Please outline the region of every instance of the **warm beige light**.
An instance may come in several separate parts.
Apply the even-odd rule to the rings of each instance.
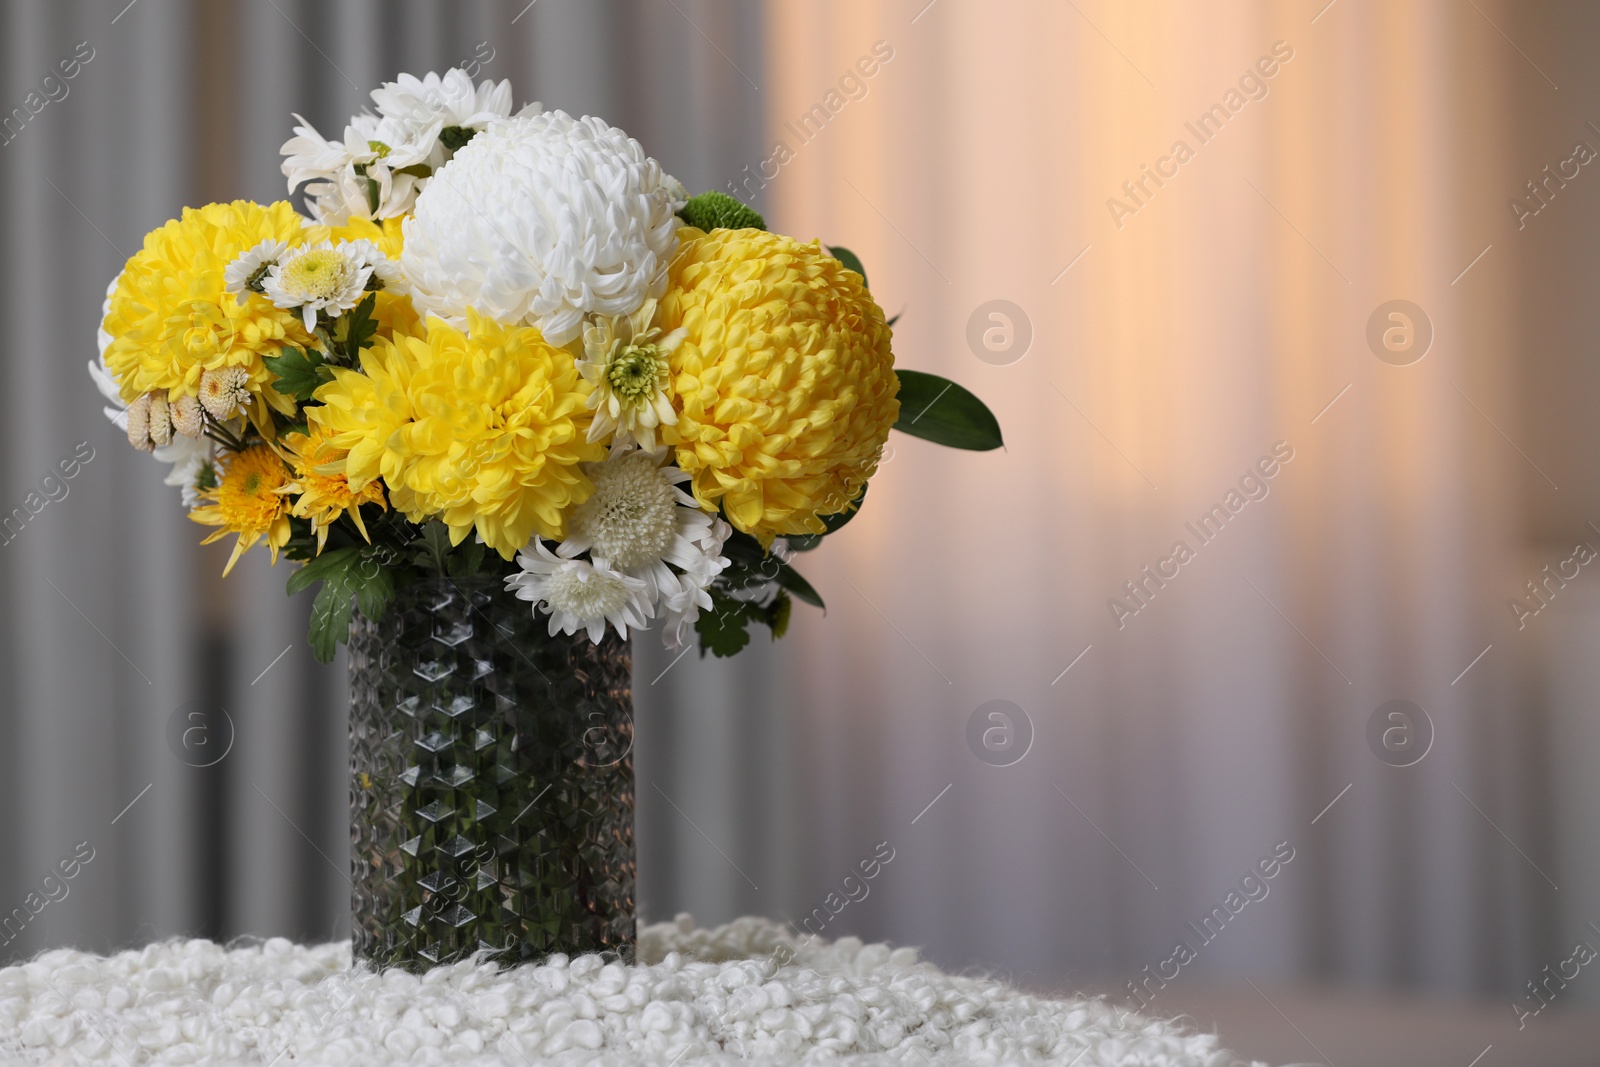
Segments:
[[[957,455],[899,437],[859,522],[807,568],[831,603],[827,627],[797,627],[807,734],[834,774],[885,781],[882,806],[848,819],[893,825],[951,781],[944,835],[918,860],[928,872],[1035,854],[1043,882],[1011,886],[1023,914],[1045,923],[1053,878],[1087,891],[1108,921],[1061,935],[1082,951],[1121,951],[1166,914],[1141,878],[1113,855],[1090,891],[1071,876],[1094,833],[1051,789],[1064,781],[1114,840],[1140,842],[1158,883],[1229,877],[1213,856],[1263,848],[1285,811],[1312,814],[1361,770],[1360,722],[1382,699],[1415,694],[1449,720],[1488,697],[1448,683],[1483,646],[1509,543],[1507,450],[1493,448],[1485,415],[1506,415],[1504,259],[1461,271],[1503,228],[1498,158],[1505,125],[1495,86],[1511,54],[1483,15],[1441,4],[1199,5],[918,0],[904,4],[772,4],[766,94],[772,135],[781,140],[880,39],[894,56],[793,155],[766,187],[775,228],[854,246],[896,328],[897,360],[958,379],[992,403],[1006,431],[1006,453]],[[960,732],[973,707],[996,697],[1022,705],[1038,731],[1028,771],[1002,781],[966,754]],[[1425,308],[1435,337],[1427,357],[1406,367],[1380,361],[1365,340],[1375,307],[1401,297]],[[1008,366],[980,358],[967,344],[968,317],[993,298],[1016,303],[1032,324],[1032,349]],[[979,882],[952,874],[902,903],[1002,938],[1011,921],[982,907]],[[1190,526],[1261,464],[1275,473],[1216,537],[1197,537]],[[1378,864],[1355,864],[1340,893],[1303,903],[1339,915],[1374,902]],[[1343,944],[1283,941],[1275,951],[1357,961],[1381,950],[1363,934]],[[1141,578],[1182,541],[1193,554],[1164,584]],[[1444,765],[1469,758],[1461,739],[1430,757]],[[1422,820],[1428,804],[1409,804],[1401,821]],[[1448,775],[1417,788],[1449,791]]]

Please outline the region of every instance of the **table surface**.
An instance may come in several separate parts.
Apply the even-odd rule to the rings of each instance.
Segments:
[[[1256,986],[1175,982],[1161,992],[1160,1009],[1171,1016],[1191,1018],[1199,1029],[1214,1032],[1235,1052],[1274,1064],[1326,1063],[1349,1067],[1466,1067],[1481,1055],[1474,1067],[1597,1067],[1600,1063],[1600,1011],[1573,1004],[1556,1004],[1519,1028],[1508,998],[1447,1000],[1410,994],[1256,982]],[[1041,986],[1035,990],[1045,996],[1071,995]]]
[[[59,949],[0,972],[0,1064],[216,1063],[270,1065],[463,1064],[622,1063],[680,1067],[729,1062],[907,1064],[1044,1062],[1083,1067],[1238,1067],[1242,1063],[1191,1024],[1141,1017],[1106,1000],[1041,998],[992,978],[951,975],[918,960],[915,949],[863,944],[856,939],[794,941],[786,928],[758,918],[700,930],[686,917],[640,930],[639,965],[626,966],[591,955],[508,969],[465,961],[421,975],[351,968],[348,943],[302,947],[280,939],[228,949],[206,941],[168,941],[107,957]]]

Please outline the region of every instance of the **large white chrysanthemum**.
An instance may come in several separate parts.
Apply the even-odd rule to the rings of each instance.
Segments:
[[[414,216],[405,222],[405,245],[400,262],[417,308],[464,328],[468,307],[505,324],[535,324],[552,345],[564,345],[580,335],[584,314],[628,315],[665,290],[668,264],[676,247],[681,188],[626,134],[595,117],[575,119],[558,110],[494,121],[438,172],[417,199]]]

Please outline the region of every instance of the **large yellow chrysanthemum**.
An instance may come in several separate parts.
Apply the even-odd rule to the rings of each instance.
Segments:
[[[397,216],[377,222],[369,219],[351,218],[342,226],[313,226],[314,235],[310,238],[313,242],[330,239],[335,241],[364,239],[372,241],[389,259],[398,260],[403,249],[404,240],[402,225],[405,217]]]
[[[606,449],[584,440],[590,416],[585,406],[588,389],[569,352],[548,345],[536,328],[505,327],[470,313],[467,335],[437,319],[428,319],[426,336],[382,339],[363,354],[362,370],[335,369],[334,380],[318,389],[307,417],[337,447],[350,449],[345,468],[350,487],[358,491],[380,475],[389,490],[390,503],[415,523],[437,516],[449,526],[453,544],[475,529],[487,544],[509,560],[536,533],[555,540],[564,536],[563,510],[587,498],[593,486],[578,464],[603,460]]]
[[[290,500],[282,493],[290,479],[290,473],[282,458],[268,445],[257,445],[228,457],[217,486],[200,492],[205,504],[190,511],[190,518],[197,523],[221,527],[201,543],[209,544],[231,533],[238,535],[235,547],[224,572],[225,577],[243,553],[263,538],[267,539],[273,563],[280,549],[291,537],[289,517]]]
[[[667,292],[660,302],[661,325],[664,330],[685,329],[688,335],[670,359],[679,414],[677,464],[692,474],[694,495],[706,507],[721,506],[732,525],[769,543],[775,535],[823,532],[820,516],[846,510],[873,471],[899,408],[888,324],[858,275],[813,243],[755,229],[702,231],[685,226]]]
[[[286,201],[264,206],[244,200],[184,210],[183,215],[147,235],[142,249],[130,258],[112,291],[103,327],[111,338],[104,357],[126,403],[153,391],[165,391],[169,400],[198,393],[202,372],[237,365],[248,372],[247,390],[288,415],[294,405],[271,386],[275,376],[262,363],[263,355],[276,355],[285,344],[306,345],[310,340],[297,315],[257,296],[240,303],[236,295],[225,291],[224,270],[233,259],[266,239],[277,239],[297,246],[306,240],[301,218]],[[265,412],[252,411],[259,424]]]

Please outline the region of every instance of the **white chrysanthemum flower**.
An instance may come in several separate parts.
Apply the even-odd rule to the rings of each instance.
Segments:
[[[628,315],[665,291],[668,266],[677,244],[676,194],[659,166],[636,141],[597,118],[574,119],[559,110],[494,121],[437,173],[417,199],[414,216],[405,222],[405,244],[400,261],[416,307],[464,329],[468,307],[501,323],[536,325],[552,345],[563,346],[579,336],[585,314]]]
[[[173,429],[167,397],[164,393],[154,392],[145,398],[148,402],[146,409],[146,428],[150,443],[155,447],[170,445],[173,435]]]
[[[87,362],[88,372],[102,396],[111,405],[102,409],[104,414],[110,422],[120,430],[126,431],[127,425],[126,403],[122,400],[115,378],[104,364],[103,354],[109,340],[102,326],[101,331],[101,355],[99,359]]]
[[[333,318],[355,307],[363,299],[367,284],[377,268],[377,261],[388,262],[370,241],[338,242],[326,241],[297,251],[270,266],[261,284],[265,295],[280,309],[300,309],[307,331],[315,331],[319,312],[327,312],[326,318]]]
[[[643,582],[652,616],[659,604],[670,613],[666,639],[673,648],[681,644],[685,623],[691,626],[700,608],[710,608],[709,584],[728,564],[721,549],[732,529],[699,507],[693,497],[679,487],[691,477],[677,467],[663,464],[670,450],[626,450],[619,445],[605,462],[583,465],[595,487],[593,493],[569,515],[568,538],[559,546],[558,554],[569,559],[583,553]]]
[[[299,114],[295,135],[279,149],[286,157],[281,165],[291,192],[305,181],[309,207],[319,223],[341,226],[351,218],[383,219],[408,214],[432,175],[450,159],[454,151],[490,122],[511,115],[510,81],[475,83],[459,67],[440,75],[431,73],[420,79],[406,73],[371,93],[379,114],[364,112],[351,118],[342,141],[326,139]]]
[[[479,130],[495,119],[511,115],[512,89],[509,79],[500,82],[486,81],[476,85],[463,69],[453,68],[440,75],[431,71],[421,79],[409,74],[401,73],[395,82],[387,82],[370,93],[379,114],[420,132],[431,130],[436,138],[442,129]]]
[[[150,421],[151,395],[147,394],[137,398],[133,403],[128,406],[125,413],[124,424],[130,445],[139,451],[150,452],[155,447],[149,431]]]
[[[216,459],[218,446],[210,439],[178,436],[170,445],[154,449],[154,458],[172,465],[163,484],[180,488],[184,507],[193,508],[200,503],[200,490],[216,485]]]
[[[203,371],[199,391],[199,402],[211,416],[219,421],[224,421],[232,417],[250,402],[250,394],[248,390],[249,374],[246,368],[239,366],[228,366]]]
[[[671,649],[681,648],[692,631],[701,611],[711,609],[713,605],[709,590],[715,579],[729,563],[722,555],[722,546],[733,531],[731,526],[720,518],[713,518],[708,529],[703,532],[697,542],[702,554],[703,564],[690,567],[676,575],[678,588],[674,593],[663,588],[660,605],[664,615],[663,634],[664,644]]]
[[[397,262],[390,259],[376,243],[366,239],[356,239],[344,242],[339,246],[358,268],[367,270],[382,283],[383,288],[392,290],[403,288],[403,278]]]
[[[240,255],[224,268],[225,291],[237,294],[238,303],[244,304],[250,292],[260,292],[262,283],[268,271],[283,255],[288,249],[288,242],[268,238]]]
[[[657,426],[676,424],[677,417],[668,393],[671,377],[669,358],[688,333],[683,327],[666,334],[654,322],[657,301],[648,298],[631,316],[599,316],[584,329],[584,357],[575,364],[584,378],[594,386],[586,405],[595,413],[586,439],[594,443],[613,433],[620,444],[635,440],[644,450],[654,450]]]
[[[340,142],[326,139],[298,113],[294,136],[279,149],[286,157],[281,166],[291,192],[306,181],[309,206],[317,221],[329,225],[343,225],[351,218],[381,219],[403,215],[411,210],[421,181],[432,171],[438,132],[415,131],[395,119],[364,113],[353,117]]]
[[[168,412],[173,430],[179,435],[192,438],[200,436],[204,428],[204,411],[197,398],[192,395],[184,395],[169,403]]]
[[[683,183],[671,175],[664,175],[662,184],[666,188],[674,203],[674,211],[680,210],[689,199],[690,195]]]
[[[518,598],[534,602],[535,611],[542,609],[549,614],[549,634],[572,634],[585,630],[593,643],[601,642],[608,622],[626,639],[630,628],[642,630],[653,613],[644,580],[617,571],[604,560],[586,561],[558,557],[536,535],[517,557],[521,572],[506,579],[506,585]]]

